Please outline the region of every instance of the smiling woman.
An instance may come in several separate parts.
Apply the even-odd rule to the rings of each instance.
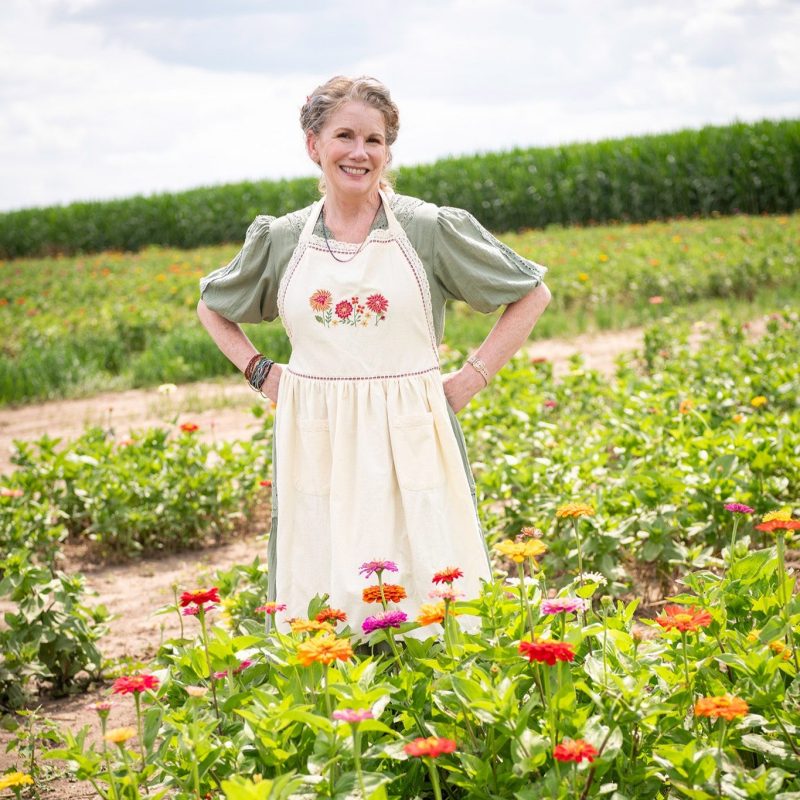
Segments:
[[[249,228],[243,248],[233,261],[201,281],[200,318],[221,349],[245,374],[252,387],[276,403],[272,528],[269,543],[270,600],[285,603],[291,616],[303,615],[315,595],[329,594],[330,602],[368,633],[358,566],[369,558],[394,558],[400,565],[410,618],[427,600],[432,576],[448,564],[458,564],[466,593],[475,597],[492,572],[476,508],[474,483],[456,415],[521,346],[550,299],[540,266],[519,256],[492,236],[469,213],[393,193],[385,175],[399,128],[399,113],[385,86],[373,79],[336,77],[314,90],[301,110],[301,123],[308,155],[321,168],[323,198],[312,206],[279,218],[259,216]],[[447,299],[463,300],[484,313],[508,305],[495,327],[476,353],[454,374],[442,377],[438,357]],[[288,365],[279,365],[256,351],[237,324],[281,318],[293,347]],[[465,614],[458,621],[467,628],[474,625]],[[407,634],[427,636],[425,629]]]

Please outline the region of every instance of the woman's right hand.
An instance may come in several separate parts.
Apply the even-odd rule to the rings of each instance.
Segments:
[[[268,376],[261,387],[261,392],[273,402],[277,404],[278,392],[282,371],[282,367],[279,363],[274,363],[271,368]]]

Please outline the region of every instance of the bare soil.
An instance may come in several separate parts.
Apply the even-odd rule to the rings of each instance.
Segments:
[[[201,427],[197,434],[209,440],[238,440],[250,437],[261,425],[248,409],[261,400],[240,380],[200,383],[177,387],[169,395],[154,389],[102,394],[91,398],[49,402],[0,411],[0,476],[14,468],[11,459],[13,440],[34,440],[45,434],[64,439],[78,437],[89,424],[113,429],[116,436],[125,437],[135,430],[159,425],[195,422]],[[263,536],[250,535],[222,546],[141,561],[123,566],[92,566],[73,553],[72,567],[86,575],[88,586],[97,593],[97,602],[104,604],[115,615],[101,645],[105,657],[130,660],[132,667],[154,656],[162,640],[179,634],[176,614],[157,615],[158,610],[173,601],[173,587],[188,588],[203,585],[216,570],[252,560],[257,553],[265,557],[266,547]],[[643,328],[534,342],[527,349],[532,359],[544,358],[552,362],[556,378],[568,370],[570,356],[582,354],[585,366],[612,376],[618,356],[642,347]],[[94,687],[88,694],[43,702],[40,715],[76,732],[88,724],[97,742],[99,729],[95,712],[86,707],[91,703],[109,696],[110,684]],[[41,797],[65,800],[95,796],[91,785],[57,777],[38,787]],[[4,752],[13,735],[0,729],[0,774],[11,767],[26,770],[19,751]],[[134,724],[133,703],[121,697],[113,710],[109,724],[114,727]],[[700,340],[704,327],[699,324],[692,338]]]

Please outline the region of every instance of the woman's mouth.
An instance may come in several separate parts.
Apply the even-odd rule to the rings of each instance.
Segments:
[[[346,166],[342,165],[340,168],[347,174],[356,176],[365,175],[369,170],[365,168],[359,168]]]

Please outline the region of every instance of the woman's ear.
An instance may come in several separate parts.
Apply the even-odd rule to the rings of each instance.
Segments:
[[[306,146],[308,154],[312,161],[318,164],[321,162],[316,147],[316,136],[313,131],[308,131],[306,134]]]

